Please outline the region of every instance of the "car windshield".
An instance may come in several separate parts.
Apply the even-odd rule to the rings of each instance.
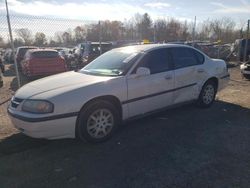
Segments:
[[[95,75],[106,76],[120,76],[126,74],[129,69],[133,64],[140,56],[140,55],[141,54],[136,51],[132,50],[128,50],[128,48],[124,48],[126,49],[114,50],[105,53],[93,61],[88,65],[79,71],[82,73]]]

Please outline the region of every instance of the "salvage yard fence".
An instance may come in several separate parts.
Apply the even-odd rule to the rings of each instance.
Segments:
[[[0,12],[0,57],[4,63],[6,71],[3,75],[0,73],[3,78],[4,86],[0,90],[0,135],[7,134],[10,129],[11,123],[7,112],[7,108],[10,103],[10,100],[13,94],[18,88],[15,69],[14,64],[14,59],[17,47],[22,46],[35,46],[44,48],[45,47],[72,47],[76,45],[76,43],[82,41],[86,35],[86,24],[90,25],[95,22],[87,21],[70,19],[56,18],[52,18],[37,16],[28,16],[16,14],[11,11],[9,16],[15,51],[13,52],[11,48],[11,43],[7,19],[5,11]],[[19,71],[21,86],[28,82]]]
[[[24,45],[39,45],[43,46],[50,45],[74,45],[73,41],[74,35],[77,31],[78,37],[85,36],[86,34],[85,25],[93,22],[89,21],[85,21],[69,19],[56,18],[52,18],[36,16],[27,16],[12,14],[10,14],[10,21],[14,42],[16,47]],[[8,45],[10,42],[8,25],[6,15],[0,13],[0,22],[1,26],[0,28],[1,46],[4,46],[4,43]]]

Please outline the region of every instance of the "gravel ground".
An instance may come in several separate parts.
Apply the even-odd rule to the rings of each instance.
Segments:
[[[27,137],[19,133],[12,128],[11,124],[5,125],[0,124],[0,188],[27,187],[80,187],[89,188],[130,187],[199,188],[241,188],[250,187],[250,81],[242,79],[238,67],[230,68],[231,80],[227,88],[218,94],[215,104],[210,109],[200,109],[192,105],[188,105],[169,110],[149,117],[127,123],[121,127],[116,135],[110,140],[104,143],[95,145],[76,141],[71,139],[52,141],[33,139]],[[0,121],[6,117],[1,110],[6,111],[1,104],[0,109],[1,114]],[[11,75],[8,79],[12,84],[10,91],[14,89]],[[8,93],[10,88],[5,89]],[[6,130],[6,134],[1,131]]]

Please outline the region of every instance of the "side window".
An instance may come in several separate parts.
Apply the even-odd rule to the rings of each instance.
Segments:
[[[140,64],[138,65],[141,67],[146,67],[150,69],[151,74],[153,74],[163,72],[171,69],[170,64],[170,54],[168,49],[158,49],[153,51],[152,51],[145,55],[142,59]]]
[[[194,53],[197,59],[198,63],[199,64],[203,64],[205,59],[204,55],[195,50],[193,50]]]
[[[182,47],[175,47],[177,48],[172,48],[172,53],[175,66],[175,69],[182,68],[186,67],[200,64],[199,58],[198,57],[194,51],[193,49]]]

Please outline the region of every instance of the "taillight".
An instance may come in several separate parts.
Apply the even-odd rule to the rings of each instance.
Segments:
[[[60,57],[60,64],[61,62],[64,66],[66,72],[67,70],[67,66],[64,58],[62,57]]]

